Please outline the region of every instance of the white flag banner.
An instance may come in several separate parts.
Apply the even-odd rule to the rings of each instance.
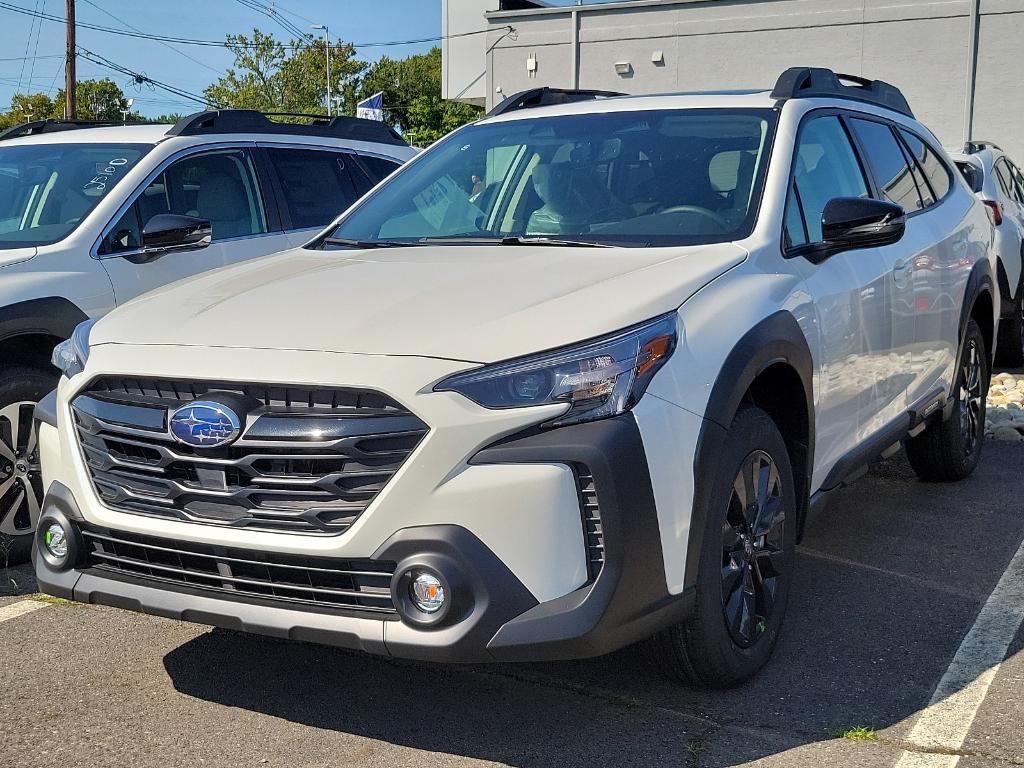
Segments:
[[[361,118],[379,121],[384,121],[383,92],[378,92],[372,96],[356,104],[356,117]]]

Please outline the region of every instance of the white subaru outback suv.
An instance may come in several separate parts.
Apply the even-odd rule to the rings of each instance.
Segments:
[[[794,570],[794,548],[809,512],[876,458],[906,444],[914,468],[926,480],[963,479],[978,463],[998,302],[990,218],[894,87],[806,68],[786,71],[773,91],[617,98],[544,89],[514,96],[486,118],[441,140],[383,183],[309,244],[276,257],[215,271],[143,297],[80,329],[55,355],[66,376],[37,412],[47,493],[33,551],[40,588],[60,597],[401,657],[449,661],[561,659],[596,655],[645,639],[665,670],[710,686],[735,685],[765,664],[779,636]],[[924,143],[920,166],[908,145]]]
[[[194,114],[173,125],[100,126],[64,121],[42,121],[16,126],[0,136],[0,567],[28,552],[42,496],[31,414],[36,401],[55,387],[59,374],[49,363],[53,345],[68,338],[76,325],[153,288],[206,270],[301,245],[414,152],[392,129],[378,122],[345,118],[290,124],[273,122],[260,112],[226,110]]]

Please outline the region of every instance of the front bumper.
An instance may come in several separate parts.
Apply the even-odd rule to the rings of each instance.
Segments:
[[[456,395],[421,389],[386,393],[415,408],[433,430],[352,528],[342,536],[314,537],[249,531],[150,518],[109,509],[96,498],[76,444],[68,403],[77,389],[74,382],[64,381],[57,406],[58,429],[41,422],[40,441],[47,492],[40,518],[57,517],[76,530],[102,535],[144,537],[165,547],[200,546],[261,561],[276,556],[305,557],[322,564],[355,557],[396,564],[395,578],[411,565],[425,565],[444,574],[453,588],[452,617],[430,627],[410,620],[399,611],[388,617],[211,587],[208,582],[170,581],[159,573],[120,572],[83,556],[65,571],[54,567],[36,540],[33,553],[40,589],[56,596],[217,626],[407,658],[454,662],[580,658],[602,654],[641,639],[686,617],[691,595],[669,587],[662,547],[668,524],[659,517],[643,438],[634,413],[608,420],[539,432],[531,424],[550,415],[485,412]],[[592,475],[599,499],[604,548],[603,564],[596,576],[588,568],[577,476],[581,466]],[[325,361],[303,357],[290,367],[299,381],[309,380]],[[362,380],[357,359],[346,370],[347,381],[400,380],[369,369]],[[456,363],[428,361],[437,370],[416,380],[435,381]],[[668,405],[644,418],[666,420],[683,412]],[[195,363],[180,364],[169,349],[168,370],[195,370]],[[269,379],[265,371],[240,372],[256,381]],[[101,347],[89,362],[91,367],[105,360]]]

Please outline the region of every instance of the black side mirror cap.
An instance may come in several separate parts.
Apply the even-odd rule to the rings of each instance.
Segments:
[[[798,248],[796,252],[814,262],[819,262],[835,254],[849,250],[885,246],[898,242],[904,236],[906,225],[906,214],[903,208],[896,204],[871,198],[842,197],[832,199],[826,204],[822,216],[822,231],[823,241]]]
[[[212,241],[212,225],[210,221],[191,216],[175,214],[156,214],[143,226],[141,250],[125,257],[136,263],[144,263],[172,251],[193,250],[207,247]]]
[[[824,241],[845,248],[857,248],[883,246],[898,242],[904,235],[906,224],[906,213],[902,207],[894,203],[867,198],[836,198],[829,201],[825,207],[822,218],[822,232]]]

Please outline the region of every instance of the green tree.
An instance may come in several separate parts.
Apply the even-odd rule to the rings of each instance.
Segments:
[[[77,118],[84,120],[96,120],[119,121],[123,118],[123,110],[127,108],[127,97],[116,83],[108,78],[97,80],[91,79],[78,81],[76,87],[76,100]],[[65,91],[61,89],[54,100],[50,117],[61,119],[64,115]],[[139,112],[130,111],[127,116],[127,121],[141,120]]]
[[[435,47],[425,54],[416,55],[400,60],[384,57],[372,65],[360,83],[359,100],[382,91],[386,119],[401,129],[409,143],[424,145],[431,143],[454,129],[479,118],[483,110],[474,106],[441,99],[441,48]]]
[[[16,94],[12,97],[10,109],[5,113],[0,114],[0,128],[5,129],[32,120],[37,120],[51,117],[54,109],[54,101],[46,94],[41,92],[33,94]]]
[[[204,94],[210,103],[220,107],[254,109],[262,111],[295,112],[323,114],[325,108],[326,96],[326,45],[324,40],[293,40],[288,46],[255,28],[251,37],[243,35],[228,35],[226,41],[235,58],[234,67],[223,77],[205,89]],[[354,47],[339,41],[331,45],[331,95],[343,98],[344,111],[352,112],[358,79],[367,65],[356,60]]]

